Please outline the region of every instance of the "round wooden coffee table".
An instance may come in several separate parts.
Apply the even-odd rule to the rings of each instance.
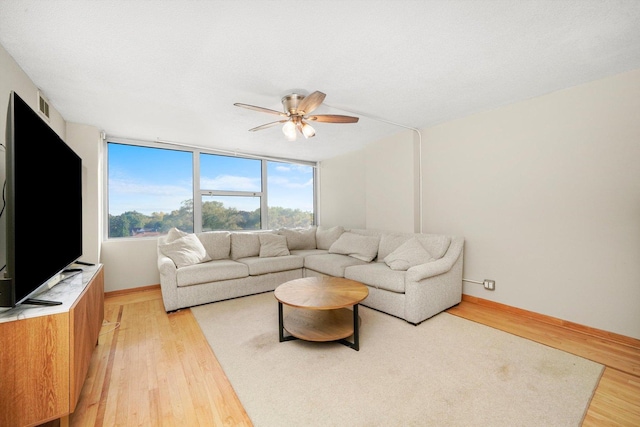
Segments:
[[[362,283],[349,279],[326,276],[328,277],[310,277],[292,280],[281,285],[276,288],[274,294],[278,301],[279,317],[279,334],[280,342],[296,339],[319,342],[336,341],[359,351],[359,327],[358,304],[368,296],[368,288]],[[289,306],[287,317],[283,319],[283,304]],[[353,334],[353,342],[345,340]],[[291,336],[284,336],[285,329]]]

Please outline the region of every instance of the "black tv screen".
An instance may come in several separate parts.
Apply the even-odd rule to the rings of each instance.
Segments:
[[[5,288],[0,299],[0,306],[14,306],[22,302],[37,290],[59,274],[82,255],[82,160],[30,106],[12,91],[7,118],[5,211],[6,217],[6,264],[4,278]],[[12,294],[7,298],[8,290]]]

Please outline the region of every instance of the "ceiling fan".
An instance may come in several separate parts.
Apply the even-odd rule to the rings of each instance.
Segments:
[[[328,114],[312,115],[311,113],[322,104],[326,95],[320,91],[316,91],[307,96],[294,93],[284,96],[281,100],[285,112],[283,112],[261,107],[240,103],[234,103],[235,106],[241,107],[271,114],[280,116],[283,119],[277,121],[264,124],[248,130],[251,131],[256,131],[268,128],[284,123],[282,130],[289,141],[295,140],[298,132],[306,138],[315,137],[315,131],[308,122],[341,123],[356,123],[359,119],[358,117]]]

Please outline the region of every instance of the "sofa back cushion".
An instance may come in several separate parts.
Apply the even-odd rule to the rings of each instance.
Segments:
[[[421,244],[431,255],[436,260],[442,258],[447,251],[451,242],[451,237],[446,235],[413,233],[384,233],[381,235],[380,246],[378,256],[378,261],[383,262],[386,257],[407,241],[415,237]]]
[[[206,231],[208,232],[197,233],[197,237],[202,243],[212,260],[229,259],[230,255],[231,243],[230,232],[226,231]]]
[[[451,238],[450,236],[434,234],[416,234],[416,238],[419,240],[422,245],[436,260],[442,258],[447,251],[449,247],[451,242]]]
[[[344,231],[344,227],[341,226],[329,227],[318,226],[316,232],[316,243],[317,249],[321,249],[328,250],[335,241],[342,235]]]
[[[378,261],[383,262],[386,257],[398,248],[403,244],[409,240],[414,237],[414,233],[383,233],[381,236],[379,249],[378,254]]]
[[[236,260],[240,258],[243,258],[255,256],[259,256],[260,246],[259,234],[256,232],[233,232],[231,235],[231,259]]]
[[[282,235],[269,233],[262,233],[258,235],[260,244],[259,257],[263,258],[268,257],[274,257],[285,256],[290,255],[289,248],[288,250],[286,237]]]
[[[384,261],[392,270],[405,271],[412,267],[435,260],[432,256],[422,245],[417,238],[412,237],[383,259]]]
[[[289,250],[299,250],[316,249],[316,225],[308,228],[283,228],[278,230],[278,234],[284,236],[286,239],[287,245]]]
[[[329,248],[329,253],[347,255],[360,260],[368,262],[372,261],[377,256],[380,237],[378,236],[370,236],[349,232],[343,232],[340,236]]]

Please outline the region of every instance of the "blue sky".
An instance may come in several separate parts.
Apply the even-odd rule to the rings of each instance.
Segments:
[[[179,208],[182,201],[192,198],[192,156],[190,152],[142,147],[122,144],[109,144],[109,214],[118,215],[128,211],[136,211],[147,215],[156,212],[170,212]],[[279,206],[313,212],[313,171],[311,167],[277,162],[268,162],[268,190],[270,206]],[[260,191],[260,160],[222,156],[204,155],[201,160],[201,188],[235,191]],[[254,204],[248,205],[241,202],[247,198],[228,198],[235,201],[231,206],[242,210],[255,209]]]

